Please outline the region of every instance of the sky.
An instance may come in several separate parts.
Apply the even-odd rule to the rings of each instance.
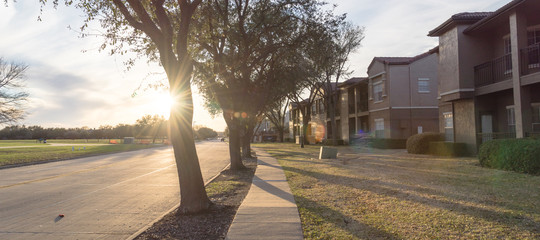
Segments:
[[[125,57],[98,51],[103,39],[96,36],[81,38],[76,30],[83,24],[82,12],[74,8],[61,6],[56,10],[46,7],[41,15],[42,21],[36,21],[40,14],[37,0],[27,0],[14,3],[10,2],[9,7],[0,6],[0,56],[6,60],[25,64],[29,66],[26,75],[26,90],[30,95],[26,110],[28,116],[18,124],[39,125],[46,127],[87,127],[96,128],[102,125],[131,124],[146,114],[168,116],[170,101],[166,90],[145,87],[164,80],[162,68],[141,58],[130,71],[124,66]],[[335,11],[341,14],[346,13],[348,21],[365,28],[365,37],[359,50],[349,57],[349,69],[353,71],[350,77],[361,77],[366,76],[367,67],[375,56],[398,57],[406,57],[418,55],[438,45],[438,39],[426,36],[428,32],[458,12],[494,11],[511,0],[432,0],[327,0],[332,4],[337,4]],[[207,126],[221,132],[226,125],[220,114],[214,118],[203,108],[203,100],[195,88],[194,99],[194,124]],[[96,22],[89,26],[94,31],[99,31],[100,27]]]

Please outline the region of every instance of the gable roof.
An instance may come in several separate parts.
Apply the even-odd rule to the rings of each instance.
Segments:
[[[354,77],[338,84],[338,87],[343,87],[347,88],[348,87],[353,86],[363,81],[367,81],[369,79],[366,77]]]
[[[407,65],[419,60],[430,55],[434,53],[438,53],[439,51],[439,46],[437,46],[427,51],[413,57],[374,57],[372,61],[368,67],[368,71],[370,69],[375,61],[378,61],[384,64],[393,65]]]
[[[493,14],[493,12],[463,12],[456,14],[452,15],[449,19],[428,33],[428,36],[439,36],[446,32],[451,28],[457,25],[458,24],[473,24]]]
[[[490,21],[505,13],[514,8],[520,4],[526,1],[527,0],[513,0],[497,10],[488,16],[485,17],[475,23],[464,30],[464,33],[467,33],[477,29],[481,27]]]

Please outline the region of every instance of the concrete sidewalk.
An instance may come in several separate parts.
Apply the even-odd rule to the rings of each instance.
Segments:
[[[288,184],[283,171],[277,160],[261,149],[255,149],[257,153],[258,165],[248,194],[239,208],[231,225],[226,239],[232,240],[253,239],[303,239],[303,234],[298,210],[295,201]]]

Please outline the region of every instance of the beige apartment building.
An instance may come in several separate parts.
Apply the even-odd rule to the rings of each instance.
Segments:
[[[540,32],[540,0],[514,0],[494,12],[458,13],[428,33],[428,36],[439,37],[439,108],[440,128],[445,134],[447,141],[467,143],[471,152],[476,152],[477,147],[483,142],[496,138],[520,138],[540,132],[540,60],[539,56]]]
[[[437,88],[438,47],[414,57],[378,57],[374,58],[368,69],[368,77],[360,78],[353,78],[341,83],[332,85],[332,92],[337,95],[338,102],[335,116],[338,129],[337,138],[348,144],[353,140],[365,136],[374,136],[378,138],[406,139],[415,134],[423,132],[439,132]],[[327,112],[322,97],[322,92],[326,89],[321,89],[321,94],[317,95],[310,108],[311,120],[307,128],[307,138],[310,143],[317,143],[327,138],[331,134],[330,117]],[[297,139],[300,134],[303,117],[299,109],[306,106],[308,102],[290,104],[290,138]]]
[[[369,111],[368,118],[370,130],[378,138],[406,139],[411,136],[418,133],[439,131],[438,121],[438,102],[437,98],[438,92],[437,87],[438,47],[414,57],[375,57],[368,68],[368,107]]]

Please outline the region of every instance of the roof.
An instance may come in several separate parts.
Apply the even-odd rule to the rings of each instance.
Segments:
[[[413,57],[374,57],[371,63],[368,68],[369,69],[370,69],[374,62],[377,61],[384,63],[382,64],[395,65],[407,65],[430,55],[434,53],[438,53],[439,51],[439,46],[437,46],[421,54],[417,55]]]
[[[497,10],[488,16],[485,17],[475,23],[464,30],[464,33],[467,33],[477,29],[492,20],[514,8],[520,4],[526,1],[527,0],[513,0],[507,4]]]
[[[354,77],[356,78],[352,78],[338,84],[339,87],[347,87],[355,85],[363,81],[367,81],[369,79],[366,77]]]
[[[428,36],[440,36],[451,28],[458,24],[473,24],[493,14],[493,12],[464,12],[452,15],[449,19],[434,29],[429,32]]]

